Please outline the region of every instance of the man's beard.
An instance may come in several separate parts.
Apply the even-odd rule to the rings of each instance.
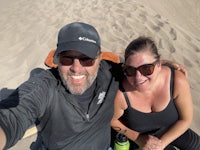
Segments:
[[[82,94],[90,87],[91,87],[91,86],[96,78],[97,77],[98,69],[93,73],[95,74],[88,76],[86,77],[88,77],[85,84],[81,86],[78,86],[80,85],[75,86],[70,82],[64,78],[62,73],[59,71],[60,76],[62,81],[64,85],[68,90],[71,94],[77,95],[81,95]]]

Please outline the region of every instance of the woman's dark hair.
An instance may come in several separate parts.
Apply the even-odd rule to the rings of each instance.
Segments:
[[[125,61],[127,60],[129,56],[138,52],[143,51],[147,49],[151,51],[151,52],[154,56],[156,60],[159,60],[160,58],[160,53],[159,55],[158,50],[155,44],[155,42],[149,37],[141,36],[131,42],[127,47],[125,50]]]

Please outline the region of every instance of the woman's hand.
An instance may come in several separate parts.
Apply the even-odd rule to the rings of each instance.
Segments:
[[[163,150],[162,144],[161,140],[154,136],[150,135],[139,135],[139,136],[135,142],[138,144],[141,150]]]

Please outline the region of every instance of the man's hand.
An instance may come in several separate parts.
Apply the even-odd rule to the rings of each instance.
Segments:
[[[6,141],[6,137],[4,132],[0,126],[0,150],[1,150],[5,147]]]
[[[174,62],[167,60],[161,60],[161,64],[164,65],[168,66],[180,71],[187,77],[188,77],[188,74],[186,68],[182,65],[175,62]]]

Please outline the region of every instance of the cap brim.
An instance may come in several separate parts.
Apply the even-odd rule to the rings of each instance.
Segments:
[[[100,47],[95,44],[87,42],[83,42],[80,41],[76,42],[71,42],[67,43],[59,44],[56,50],[54,57],[58,55],[60,53],[64,51],[73,50],[77,51],[84,54],[85,55],[91,58],[96,58],[100,50]]]

